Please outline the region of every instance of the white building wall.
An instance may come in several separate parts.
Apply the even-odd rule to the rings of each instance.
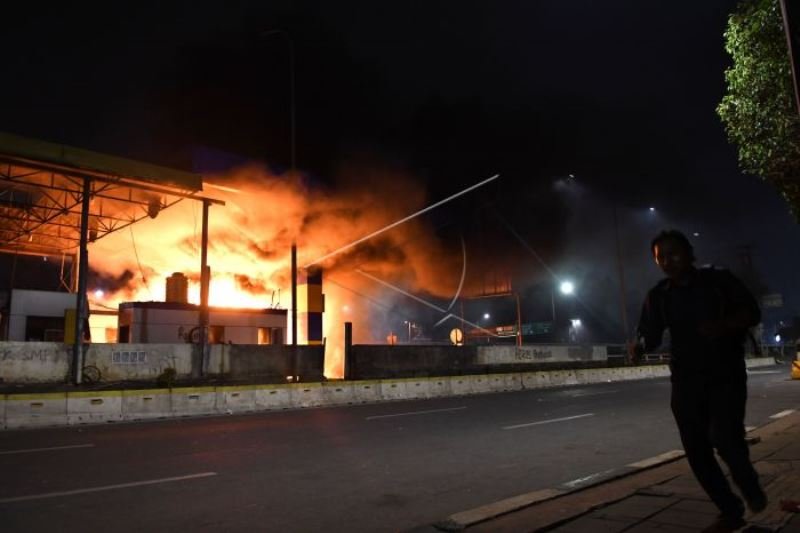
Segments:
[[[64,317],[66,309],[76,309],[76,295],[72,293],[66,293],[47,291],[12,289],[11,294],[8,341],[25,341],[25,334],[28,316],[53,317]]]
[[[199,322],[199,312],[195,309],[166,309],[143,307],[126,308],[120,312],[120,326],[129,325],[131,332],[130,341],[136,343],[182,343]],[[286,339],[287,318],[285,314],[257,313],[245,311],[226,310],[222,311],[212,309],[209,314],[209,327],[220,326],[224,327],[224,340],[237,344],[258,344],[258,328],[277,328],[282,330],[282,339]]]

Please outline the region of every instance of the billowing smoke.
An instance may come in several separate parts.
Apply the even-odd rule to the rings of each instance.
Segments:
[[[335,193],[304,185],[299,181],[273,175],[254,165],[223,176],[210,176],[207,181],[224,187],[206,188],[205,194],[225,201],[226,205],[210,207],[208,261],[212,274],[209,298],[211,306],[261,308],[290,306],[290,252],[292,241],[297,241],[299,266],[308,264],[425,206],[424,188],[402,172],[372,172],[363,181],[340,188]],[[341,353],[343,321],[353,321],[355,342],[385,342],[390,322],[398,320],[394,309],[398,294],[357,272],[362,271],[411,292],[423,292],[435,295],[453,295],[459,278],[448,273],[460,271],[461,257],[448,251],[421,219],[414,219],[323,261],[326,308],[324,327],[329,355]],[[190,281],[189,300],[198,304],[202,207],[199,202],[185,200],[134,226],[101,239],[90,247],[90,263],[96,274],[95,283],[104,290],[102,305],[113,306],[122,301],[164,300],[165,278],[174,272],[184,272]],[[338,357],[331,357],[326,372],[330,377],[342,374]]]

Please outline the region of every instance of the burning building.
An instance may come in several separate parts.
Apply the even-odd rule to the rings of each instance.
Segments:
[[[404,219],[402,225],[393,224],[425,204],[426,190],[402,171],[373,167],[371,163],[352,164],[340,171],[336,191],[307,187],[301,175],[277,176],[256,165],[244,166],[224,175],[202,176],[60,145],[0,134],[0,160],[9,163],[0,174],[5,183],[0,204],[9,221],[1,225],[0,251],[62,258],[61,282],[73,296],[77,315],[86,317],[91,308],[93,341],[140,340],[175,342],[192,339],[200,317],[201,289],[207,296],[212,340],[250,343],[294,341],[287,330],[291,273],[288,250],[296,241],[301,269],[297,313],[298,344],[326,344],[326,376],[342,376],[343,322],[353,322],[354,343],[382,342],[403,316],[395,306],[410,291],[451,298],[458,286],[461,262],[419,218]],[[321,273],[304,267],[317,264],[325,268],[326,295],[322,296]],[[60,335],[50,322],[42,327],[41,337]],[[184,272],[167,292],[166,278],[174,271]],[[58,323],[65,309],[61,305],[51,318]],[[391,230],[372,237],[371,232],[391,224]],[[156,334],[156,325],[169,324],[169,332]],[[71,281],[63,271],[65,263],[71,262]],[[75,361],[80,363],[81,350],[75,349]],[[347,245],[347,253],[330,253]],[[387,290],[390,285],[403,288],[400,292]],[[76,295],[88,294],[88,304]],[[75,329],[86,329],[78,319]],[[205,273],[213,269],[213,279]]]
[[[172,343],[199,342],[200,338],[200,306],[188,303],[174,302],[125,302],[120,305],[119,318],[118,343]],[[239,344],[283,344],[286,337],[287,313],[286,309],[231,309],[211,307],[209,313],[208,342],[212,344],[226,343]]]
[[[118,343],[171,343],[200,342],[201,307],[188,302],[188,279],[182,272],[174,272],[165,282],[166,302],[125,302],[119,305],[118,330]],[[287,324],[287,309],[259,309],[210,307],[208,311],[208,343],[213,344],[229,343],[234,344],[285,344]]]

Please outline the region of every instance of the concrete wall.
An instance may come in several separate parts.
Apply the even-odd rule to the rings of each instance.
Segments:
[[[100,370],[102,381],[109,382],[127,380],[154,380],[167,368],[175,368],[178,379],[192,376],[192,364],[194,359],[199,369],[199,347],[191,344],[93,344],[88,347],[85,357],[85,364],[95,366]]]
[[[318,381],[323,379],[324,361],[324,346],[259,345],[222,345],[211,345],[208,369],[209,374],[227,375],[233,378],[250,378],[259,379],[265,382],[285,382],[287,377],[293,375],[294,365],[302,381]],[[292,359],[296,349],[296,357]]]
[[[404,345],[352,345],[350,360],[347,363],[352,376],[357,379],[376,379],[398,377],[452,375],[481,372],[477,358],[477,346],[426,346]]]
[[[286,377],[293,374],[294,364],[301,381],[319,381],[323,380],[324,358],[324,346],[255,345],[210,345],[207,370],[209,375],[224,377],[232,379],[255,379],[263,383],[286,382]],[[177,380],[192,378],[192,369],[200,369],[200,351],[198,345],[188,344],[94,344],[86,346],[85,365],[98,367],[103,382],[135,380],[149,381],[154,380],[167,368],[175,368]],[[72,346],[58,343],[0,342],[0,379],[4,383],[61,383],[67,380],[72,357]]]
[[[529,345],[520,347],[514,346],[478,346],[477,363],[483,365],[561,362],[590,361],[606,361],[608,357],[606,346],[578,345]]]
[[[526,372],[484,375],[421,377],[398,379],[213,387],[195,387],[164,389],[65,392],[42,394],[14,394],[0,395],[0,428],[7,429],[99,423],[193,416],[230,414],[245,412],[356,404],[396,400],[419,399],[590,384],[603,382],[647,379],[668,376],[670,371],[666,365]],[[774,358],[748,359],[747,367],[774,365]]]
[[[545,363],[567,363],[588,362],[605,363],[608,358],[606,346],[576,345],[529,345],[520,347],[507,345],[499,346],[458,346],[378,345],[353,345],[351,359],[348,364],[355,379],[376,379],[401,377],[472,374],[503,371],[518,371]]]
[[[30,342],[10,342],[0,342],[0,380],[5,383],[63,382],[67,379],[71,357],[71,347],[60,343]]]

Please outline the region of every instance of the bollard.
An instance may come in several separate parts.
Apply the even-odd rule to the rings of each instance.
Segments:
[[[352,356],[352,322],[344,322],[344,350],[343,371],[344,379],[349,380],[353,379]]]

